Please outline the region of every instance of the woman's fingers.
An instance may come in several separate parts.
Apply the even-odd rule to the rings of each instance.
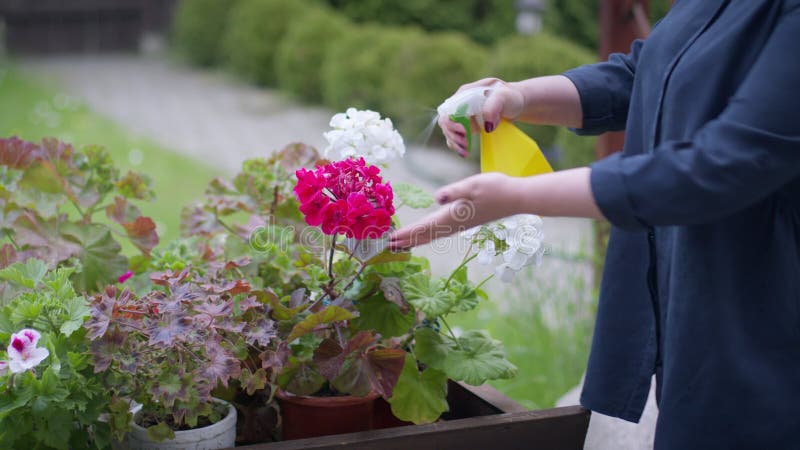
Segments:
[[[463,200],[459,200],[445,206],[413,225],[402,228],[389,236],[389,248],[393,250],[404,250],[416,246],[426,244],[437,239],[446,237],[471,227],[471,221],[474,217],[474,210],[470,202]]]
[[[439,117],[439,124],[446,138],[447,146],[458,153],[463,157],[467,155],[467,142],[465,129],[462,124],[451,121],[449,118],[445,118]]]

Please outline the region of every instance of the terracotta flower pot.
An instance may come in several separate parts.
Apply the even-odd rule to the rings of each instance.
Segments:
[[[281,410],[284,440],[297,439],[370,430],[373,423],[374,402],[379,396],[376,392],[364,397],[345,396],[327,397],[299,396],[279,390],[277,394]]]
[[[385,400],[380,397],[376,399],[374,406],[373,425],[373,429],[379,429],[413,425],[413,423],[401,420],[396,417],[391,410],[391,405]]]

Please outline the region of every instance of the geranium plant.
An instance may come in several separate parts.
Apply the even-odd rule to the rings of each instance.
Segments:
[[[13,287],[16,293],[0,311],[0,342],[5,352],[0,349],[0,441],[4,448],[107,448],[110,442],[109,424],[100,417],[108,408],[112,399],[95,377],[88,353],[89,344],[82,326],[89,313],[85,299],[76,293],[69,279],[73,272],[71,267],[48,271],[45,263],[37,259],[28,259],[25,263],[17,262],[0,271],[0,277],[7,287]]]
[[[184,212],[184,232],[204,237],[197,255],[210,259],[250,258],[251,263],[241,269],[258,293],[259,302],[270,304],[270,317],[277,322],[277,337],[259,355],[269,383],[299,395],[365,395],[374,391],[388,400],[398,418],[420,423],[435,421],[446,409],[447,378],[474,384],[513,376],[517,370],[506,358],[501,344],[483,331],[466,331],[458,336],[447,324],[448,315],[475,308],[486,295],[480,286],[467,279],[467,264],[475,258],[504,257],[499,273],[503,277],[540,257],[541,228],[533,218],[519,218],[474,231],[473,244],[460,265],[444,278],[431,276],[428,261],[405,252],[394,253],[386,249],[386,234],[397,224],[396,209],[403,206],[425,208],[433,204],[431,196],[413,185],[393,185],[382,177],[380,165],[403,154],[402,140],[387,119],[381,119],[376,112],[351,110],[333,117],[324,155],[337,160],[322,159],[313,148],[300,144],[291,145],[268,160],[249,160],[232,183],[217,179],[209,185],[206,201]]]
[[[39,144],[12,138],[0,139],[0,267],[35,257],[42,260],[51,268],[68,265],[76,268],[71,277],[74,286],[79,292],[96,291],[114,281],[128,270],[129,261],[121,252],[121,247],[115,236],[124,236],[146,257],[158,242],[155,224],[150,218],[144,216],[130,200],[146,200],[153,197],[147,176],[132,172],[122,173],[113,165],[107,152],[101,147],[89,146],[79,150],[55,139],[44,139]],[[14,295],[0,287],[0,299]],[[112,224],[99,220],[99,214],[104,214]]]
[[[139,425],[146,428],[151,439],[160,440],[174,437],[174,431],[194,428],[211,424],[222,418],[226,410],[213,401],[212,392],[218,385],[227,386],[231,380],[239,380],[249,389],[263,388],[266,381],[262,368],[248,363],[251,345],[267,346],[275,334],[274,324],[266,318],[265,306],[257,301],[248,282],[239,277],[239,268],[250,263],[245,260],[208,264],[202,268],[185,267],[181,270],[149,274],[156,287],[142,295],[137,295],[127,288],[120,290],[112,285],[93,297],[90,305],[91,317],[86,323],[87,337],[92,341],[91,350],[95,370],[116,399],[129,399],[142,404],[142,412],[138,417]],[[126,402],[124,407],[112,408],[112,430],[119,439],[129,428],[131,414]]]

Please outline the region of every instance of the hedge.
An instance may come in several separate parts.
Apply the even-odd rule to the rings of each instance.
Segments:
[[[279,87],[306,101],[317,102],[322,101],[322,91],[323,75],[320,69],[336,41],[346,33],[352,31],[353,26],[346,18],[325,8],[313,8],[291,23],[284,37],[278,47],[275,57],[275,70]]]
[[[291,22],[304,14],[309,6],[308,2],[297,0],[239,0],[229,15],[223,39],[223,47],[230,67],[236,72],[258,84],[272,86],[276,85],[277,79],[274,68],[275,64],[275,55],[279,44]]]
[[[191,63],[204,66],[209,66],[219,62],[221,54],[221,41],[222,33],[225,28],[228,15],[235,5],[236,0],[223,1],[219,0],[182,0],[176,8],[174,19],[173,36],[175,45],[181,54],[187,58]]]
[[[485,47],[478,45],[460,33],[429,33],[409,40],[395,53],[385,66],[384,79],[379,104],[385,113],[396,118],[406,133],[420,133],[431,120],[438,105],[455,91],[461,84],[475,80],[484,76],[488,53]]]
[[[422,36],[420,30],[409,28],[366,26],[359,26],[350,31],[332,44],[322,67],[323,82],[322,87],[324,104],[332,108],[338,110],[351,106],[358,108],[367,108],[383,112],[381,102],[384,80],[387,75],[387,64],[391,59],[407,42]]]
[[[482,43],[490,43],[515,31],[515,11],[514,2],[510,0],[406,0],[389,4],[384,0],[327,0],[330,4],[355,21],[365,23],[379,23],[402,26],[417,26],[427,31],[459,31]]]

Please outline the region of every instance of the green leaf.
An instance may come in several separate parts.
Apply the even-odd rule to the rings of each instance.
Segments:
[[[403,262],[411,260],[411,252],[397,252],[389,250],[383,250],[383,251],[374,256],[367,260],[364,264],[369,265],[379,264],[393,262]]]
[[[443,370],[445,365],[444,361],[448,353],[454,345],[452,342],[445,342],[446,338],[439,333],[429,328],[420,328],[415,333],[415,341],[414,352],[418,359],[427,366],[441,370]]]
[[[16,380],[17,384],[22,386],[0,396],[0,421],[6,415],[11,412],[26,405],[34,396],[34,392],[31,388],[29,383],[24,383],[23,377],[18,377]]]
[[[486,331],[480,330],[472,330],[466,332],[458,338],[461,348],[450,352],[445,361],[445,372],[452,378],[456,380],[462,380],[472,385],[480,385],[490,380],[514,378],[518,369],[507,359],[501,342],[490,337]]]
[[[399,183],[392,186],[394,194],[405,205],[415,209],[424,209],[433,205],[434,201],[433,197],[427,192],[420,187],[404,183]]]
[[[451,291],[442,289],[442,282],[438,280],[433,282],[426,274],[419,273],[405,279],[403,283],[403,291],[407,301],[420,310],[423,311],[428,319],[432,319],[449,313],[453,307],[455,302],[455,297]]]
[[[159,442],[169,439],[174,439],[175,437],[174,431],[168,426],[166,422],[159,422],[157,425],[151,426],[147,428],[147,433],[148,437],[154,441]]]
[[[258,390],[265,388],[267,380],[266,372],[264,368],[260,368],[251,373],[248,368],[243,368],[240,377],[241,386],[244,388],[248,395],[253,395]]]
[[[75,271],[75,267],[60,267],[55,270],[50,272],[42,282],[51,289],[56,297],[60,300],[65,301],[76,296],[74,289],[70,281],[70,277]]]
[[[23,262],[17,262],[4,269],[0,270],[0,280],[11,282],[30,289],[34,289],[43,279],[47,271],[47,266],[43,261],[33,258]]]
[[[447,393],[447,377],[443,372],[429,367],[420,373],[417,367],[417,361],[411,356],[407,354],[401,375],[394,389],[392,397],[388,399],[393,413],[397,418],[417,424],[431,423],[437,421],[443,412],[448,411],[449,407],[446,399]]]
[[[63,304],[65,312],[65,319],[60,328],[61,333],[68,337],[74,332],[82,327],[85,319],[90,315],[90,309],[85,299],[81,297],[74,297]]]
[[[385,299],[382,293],[377,294],[358,302],[356,306],[360,314],[359,317],[352,320],[352,325],[358,330],[374,330],[386,337],[390,337],[399,336],[408,333],[411,328],[414,325],[415,313],[412,308],[406,315],[402,313],[399,306]]]
[[[312,395],[321,389],[326,381],[324,377],[317,372],[310,364],[304,363],[296,363],[285,370],[278,378],[279,385],[289,392],[298,395]]]
[[[291,319],[300,312],[307,308],[305,304],[294,308],[289,308],[283,304],[275,293],[270,290],[265,290],[263,291],[255,291],[254,294],[258,302],[271,305],[272,307],[271,315],[273,319],[281,321]]]
[[[168,408],[172,408],[176,401],[189,401],[190,398],[189,387],[195,385],[183,377],[191,377],[186,375],[182,377],[176,372],[163,372],[153,384],[151,392],[153,399],[161,403]]]
[[[113,283],[117,278],[128,270],[127,258],[120,254],[121,247],[113,238],[110,231],[106,226],[97,224],[81,225],[69,223],[65,225],[63,232],[65,238],[78,244],[81,248],[78,256],[82,267],[81,272],[73,274],[72,281],[77,291],[95,291],[107,284]]]
[[[73,419],[70,414],[60,413],[46,415],[44,421],[45,425],[39,435],[43,437],[43,443],[50,448],[67,450],[69,441],[68,438],[73,427]]]
[[[352,319],[355,317],[352,313],[343,308],[336,306],[329,306],[316,313],[311,314],[294,326],[287,339],[290,342],[304,335],[312,332],[319,325]]]
[[[415,334],[416,340],[415,353],[419,359],[429,367],[444,371],[450,379],[465,382],[472,385],[480,385],[490,380],[513,378],[516,374],[517,368],[507,360],[501,341],[493,340],[484,330],[471,330],[466,332],[455,341],[429,329],[421,329]]]
[[[455,298],[455,306],[458,311],[469,311],[475,308],[479,305],[479,296],[477,291],[467,283],[460,282],[453,279],[447,289],[452,292]]]

